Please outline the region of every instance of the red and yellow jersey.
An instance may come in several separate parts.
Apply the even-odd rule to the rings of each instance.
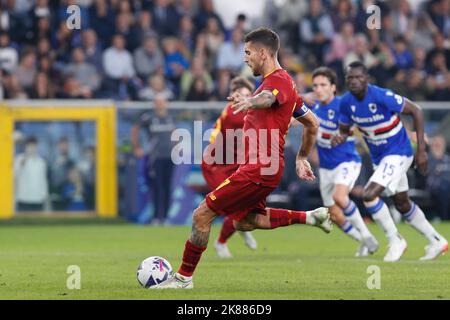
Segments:
[[[245,118],[244,128],[245,150],[245,163],[239,167],[239,171],[247,175],[253,182],[262,184],[268,186],[277,186],[281,178],[284,167],[284,152],[285,139],[294,110],[298,104],[304,105],[297,93],[295,84],[288,72],[283,69],[278,69],[264,77],[263,81],[253,95],[256,95],[265,90],[272,92],[276,97],[276,101],[270,108],[258,109],[249,109]]]

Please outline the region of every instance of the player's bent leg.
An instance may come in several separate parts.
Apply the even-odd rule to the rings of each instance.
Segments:
[[[389,262],[398,261],[405,251],[407,247],[406,240],[399,234],[396,226],[390,214],[387,206],[381,198],[379,197],[384,190],[384,187],[374,182],[369,182],[368,186],[364,189],[363,198],[364,204],[374,220],[383,230],[389,242],[389,248],[384,258],[384,261]]]
[[[363,239],[362,238],[361,235],[357,229],[353,227],[352,223],[346,219],[341,209],[338,205],[334,205],[330,207],[329,208],[330,218],[333,223],[339,226],[339,227],[342,231],[353,239],[359,242]]]
[[[372,254],[377,251],[379,247],[379,243],[369,230],[361,216],[360,212],[358,208],[354,202],[350,199],[348,195],[350,191],[349,186],[344,184],[337,183],[334,188],[333,199],[336,204],[342,209],[345,219],[349,221],[354,228],[360,233],[362,242],[355,256],[361,257],[366,256],[369,254]]]
[[[426,218],[422,210],[415,203],[411,201],[406,191],[404,192],[399,192],[392,197],[396,208],[402,215],[406,221],[429,240],[430,244],[425,247],[426,253],[420,260],[432,260],[438,257],[448,251],[448,241],[438,233]]]
[[[193,288],[192,276],[208,243],[211,226],[212,222],[218,215],[208,207],[204,200],[194,212],[193,217],[192,229],[190,237],[186,242],[181,265],[174,277],[154,287],[157,289],[164,289],[168,288],[181,289],[188,289]]]

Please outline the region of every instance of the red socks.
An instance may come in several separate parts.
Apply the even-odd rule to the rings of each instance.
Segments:
[[[204,250],[206,250],[206,247],[200,247],[193,244],[188,240],[187,240],[185,245],[185,249],[183,255],[182,263],[178,271],[178,273],[182,275],[187,277],[191,277],[194,272]]]
[[[225,217],[222,226],[218,240],[218,242],[222,244],[227,242],[228,239],[234,234],[236,230],[233,224],[233,219],[229,218],[230,217]]]
[[[286,226],[294,224],[306,224],[306,211],[295,211],[283,209],[279,209],[269,208],[270,216],[271,230],[279,227]]]

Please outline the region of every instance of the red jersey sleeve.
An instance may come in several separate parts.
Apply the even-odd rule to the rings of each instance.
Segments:
[[[266,90],[272,92],[275,96],[279,106],[287,102],[288,98],[289,88],[292,84],[291,82],[284,78],[273,75],[268,75],[264,80],[260,88],[260,91]]]

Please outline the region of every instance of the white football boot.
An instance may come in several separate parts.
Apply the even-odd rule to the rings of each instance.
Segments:
[[[355,252],[355,257],[365,257],[369,255],[369,250],[367,246],[366,246],[364,242],[361,242],[361,243],[356,253]]]
[[[232,255],[228,248],[227,243],[223,243],[223,244],[217,241],[214,243],[214,247],[218,256],[221,258],[232,258]]]
[[[433,260],[440,256],[440,255],[444,255],[448,250],[448,244],[447,240],[443,239],[440,240],[440,241],[430,244],[425,247],[425,252],[426,250],[425,256],[421,257],[420,260],[423,261]]]
[[[248,247],[253,250],[256,250],[257,248],[257,243],[251,232],[239,232],[239,233],[243,238],[246,245]]]
[[[150,287],[150,289],[193,289],[193,281],[192,277],[185,277],[178,273],[175,273],[174,276],[156,286]]]
[[[405,239],[398,234],[395,238],[389,245],[388,251],[384,257],[384,261],[387,262],[393,262],[398,261],[406,250],[407,248],[407,243]]]
[[[329,208],[321,207],[311,211],[306,211],[306,214],[311,216],[313,217],[315,221],[313,225],[314,225],[322,229],[324,232],[329,233],[332,231],[333,226],[328,209]]]
[[[359,248],[355,255],[355,257],[365,257],[373,254],[378,250],[379,246],[379,244],[377,240],[372,236],[371,236],[367,238],[363,238],[363,239]]]

